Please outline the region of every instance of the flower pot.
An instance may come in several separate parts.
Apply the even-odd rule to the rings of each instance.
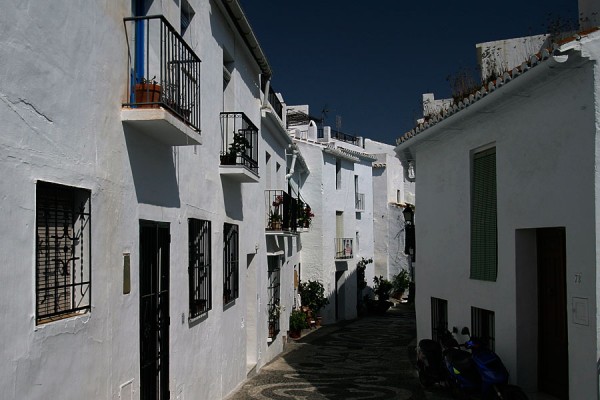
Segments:
[[[301,337],[301,331],[299,330],[290,330],[289,332],[288,330],[289,337],[293,339],[297,339]]]
[[[156,103],[154,104],[140,104],[136,107],[141,108],[160,108],[158,103],[160,100],[161,86],[157,84],[153,83],[141,83],[135,85],[134,93],[135,97],[134,99],[134,103]]]
[[[280,221],[273,221],[269,223],[270,230],[274,230],[279,231],[282,229],[282,225]]]
[[[221,165],[236,165],[236,161],[237,155],[228,153],[220,156]]]

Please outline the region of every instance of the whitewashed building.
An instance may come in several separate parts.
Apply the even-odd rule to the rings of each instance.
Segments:
[[[412,257],[406,254],[406,224],[403,214],[404,208],[415,204],[414,182],[397,157],[394,151],[394,146],[368,139],[364,139],[364,145],[365,151],[373,155],[378,159],[372,164],[373,186],[373,221],[374,243],[373,271],[375,276],[382,276],[389,281],[403,269],[412,274],[416,264],[412,262]],[[367,283],[372,285],[372,278]]]
[[[299,264],[297,233],[268,233],[266,224],[267,206],[265,190],[299,187],[304,166],[285,132],[281,116],[272,117],[275,100],[269,101],[270,67],[236,0],[209,0],[89,2],[78,6],[71,2],[34,0],[22,6],[2,0],[0,52],[0,120],[3,124],[0,163],[2,168],[1,251],[6,261],[0,269],[4,289],[0,297],[0,314],[5,321],[0,329],[1,346],[0,391],[5,399],[219,399],[235,389],[253,368],[259,369],[281,350],[289,311],[293,304],[293,271]],[[277,293],[281,307],[279,334],[269,334],[269,307]]]
[[[372,163],[377,159],[364,151],[362,138],[336,131],[327,126],[319,129],[308,115],[308,106],[288,107],[288,129],[303,156],[310,173],[304,182],[302,197],[311,206],[315,213],[307,233],[302,234],[302,248],[300,277],[301,281],[316,280],[322,283],[330,303],[320,311],[324,324],[338,321],[357,317],[357,301],[363,295],[358,292],[356,273],[356,262],[362,258],[373,258],[374,252],[373,223]],[[367,283],[372,282],[373,272],[372,267],[367,270]]]
[[[436,328],[469,327],[474,335],[487,337],[511,373],[511,380],[530,392],[544,392],[560,399],[590,399],[598,397],[598,369],[600,354],[598,327],[599,271],[600,260],[598,254],[600,232],[598,225],[600,176],[598,171],[600,126],[600,32],[596,30],[573,38],[552,54],[545,51],[483,87],[471,96],[430,118],[398,140],[396,151],[403,162],[415,163],[416,191],[418,267],[416,271],[416,305],[418,338],[435,337]]]
[[[289,314],[297,304],[297,293],[301,263],[300,256],[302,244],[300,235],[304,235],[300,218],[307,205],[302,199],[303,184],[309,172],[302,154],[287,132],[286,127],[285,104],[280,94],[275,92],[270,86],[270,81],[263,79],[263,98],[261,112],[261,156],[261,184],[264,196],[255,198],[265,204],[256,208],[263,210],[263,228],[265,232],[266,253],[267,257],[266,263],[259,264],[267,274],[266,292],[262,297],[265,301],[261,302],[252,289],[248,291],[247,307],[251,310],[258,306],[266,310],[268,331],[266,349],[261,349],[264,345],[259,345],[253,360],[248,360],[249,369],[256,365],[260,367],[280,353],[283,349],[289,326]],[[259,328],[256,333],[257,340],[264,342],[264,335]],[[257,282],[250,280],[247,284],[248,288],[256,286]],[[266,353],[261,359],[260,350]],[[248,322],[252,323],[253,319],[248,317]]]

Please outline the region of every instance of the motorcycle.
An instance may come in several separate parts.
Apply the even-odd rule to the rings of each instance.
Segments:
[[[421,340],[417,349],[417,366],[420,381],[425,387],[437,383],[449,388],[455,398],[467,399],[473,396],[486,400],[527,400],[525,393],[517,386],[508,384],[508,372],[498,355],[485,346],[478,338],[471,337],[469,330],[465,327],[460,333],[469,336],[469,341],[459,345],[451,333],[447,331],[441,338],[439,343],[428,339]],[[457,328],[453,328],[453,334],[459,333]]]
[[[447,385],[448,375],[444,360],[445,354],[451,349],[459,347],[458,343],[454,338],[450,332],[444,329],[438,332],[439,341],[428,339],[424,339],[420,340],[416,349],[417,359],[417,370],[420,383],[425,387],[429,387],[435,384]]]

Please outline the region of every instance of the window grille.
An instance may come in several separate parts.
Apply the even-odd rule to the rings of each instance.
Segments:
[[[41,324],[90,311],[91,305],[91,280],[90,191],[46,182],[37,182],[36,193],[36,323]]]
[[[223,281],[223,292],[224,304],[227,304],[235,300],[238,296],[239,274],[239,231],[237,225],[225,223],[224,226],[224,258]]]
[[[432,335],[432,339],[437,342],[444,334],[448,329],[448,325],[447,300],[431,297],[431,315]]]
[[[211,294],[211,274],[212,270],[211,243],[211,222],[205,220],[189,219],[189,265],[188,269],[189,279],[189,317],[194,318],[209,311],[212,307]]]
[[[496,281],[497,275],[497,207],[496,184],[496,152],[495,147],[475,154],[474,153],[472,167],[471,208],[471,265],[470,278],[489,281]]]
[[[493,351],[495,348],[495,315],[493,311],[491,311],[474,307],[471,307],[471,332],[472,336],[477,337]]]
[[[270,339],[276,336],[280,329],[280,315],[282,310],[280,302],[280,256],[268,256],[268,304],[269,316],[268,321],[269,335]]]

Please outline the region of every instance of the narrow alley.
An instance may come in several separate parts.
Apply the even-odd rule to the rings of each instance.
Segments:
[[[391,308],[384,316],[369,316],[320,328],[288,345],[282,356],[263,368],[260,373],[248,380],[238,391],[230,396],[227,400],[305,399],[439,399],[451,398],[444,393],[423,391],[416,376],[414,364],[415,325],[413,308],[406,305]]]

